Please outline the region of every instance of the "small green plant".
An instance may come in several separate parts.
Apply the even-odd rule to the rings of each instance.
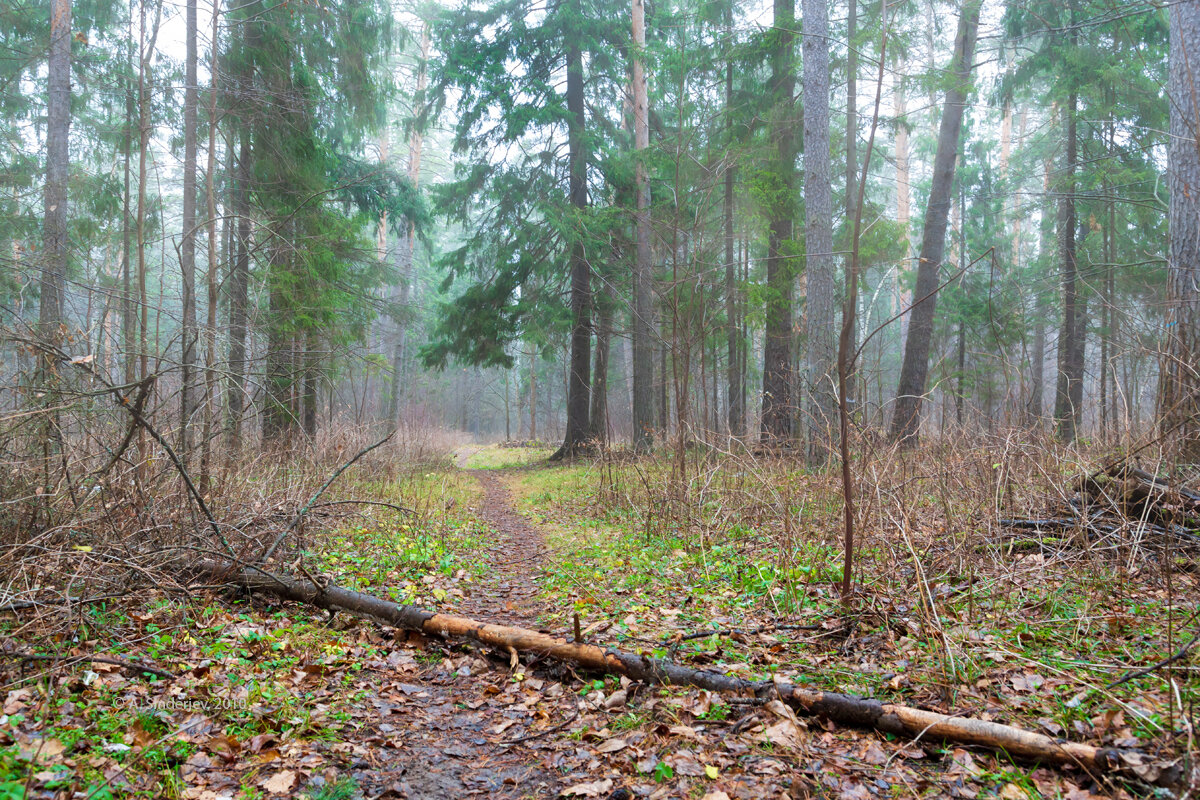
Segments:
[[[307,790],[303,796],[308,800],[351,800],[359,791],[359,785],[353,777],[346,776],[333,783]]]

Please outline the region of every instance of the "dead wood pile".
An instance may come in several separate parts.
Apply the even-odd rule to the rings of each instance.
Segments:
[[[1085,540],[1095,541],[1121,535],[1152,536],[1165,543],[1190,548],[1200,547],[1200,492],[1183,485],[1174,484],[1123,461],[1079,476],[1069,483],[1069,493],[1056,503],[1045,518],[1001,519],[999,524],[1009,529],[1039,532],[1063,532],[1080,534]]]

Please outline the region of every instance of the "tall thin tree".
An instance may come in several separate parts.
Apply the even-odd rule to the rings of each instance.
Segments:
[[[1059,338],[1058,371],[1055,411],[1057,435],[1063,441],[1069,443],[1075,441],[1082,413],[1085,347],[1086,343],[1086,301],[1081,289],[1077,259],[1076,173],[1078,166],[1078,140],[1077,136],[1078,94],[1075,84],[1074,65],[1065,65],[1065,78],[1071,85],[1064,110],[1064,162],[1057,194],[1057,229],[1062,287],[1063,309],[1062,331]],[[1069,52],[1076,51],[1075,5],[1073,0],[1069,7],[1069,37],[1071,44]]]
[[[770,191],[770,216],[766,265],[767,279],[766,322],[763,369],[761,438],[765,444],[777,445],[791,439],[793,406],[792,345],[792,310],[795,249],[793,239],[794,211],[795,136],[794,103],[795,81],[794,62],[795,16],[794,0],[775,0],[772,30],[770,94],[773,102],[770,134],[775,164]]]
[[[634,446],[639,450],[646,450],[651,446],[654,423],[653,360],[653,338],[652,263],[649,180],[645,160],[648,154],[649,140],[648,93],[644,62],[646,40],[644,0],[632,0],[633,63],[632,70],[635,161],[635,256],[633,274],[632,349],[632,405]]]
[[[931,187],[926,209],[914,300],[890,432],[892,438],[908,446],[915,446],[919,437],[921,403],[925,392],[940,270],[945,252],[946,236],[960,132],[970,84],[981,5],[981,0],[965,0],[960,13],[952,65],[953,82],[946,93],[937,143]]]
[[[67,230],[70,108],[71,32],[72,10],[70,0],[53,0],[50,6],[50,36],[46,141],[46,168],[44,189],[43,258],[40,286],[39,334],[47,343],[56,344],[60,341],[68,256],[68,234]],[[42,381],[47,379],[48,363],[44,357]]]
[[[592,323],[591,270],[585,253],[581,232],[576,231],[576,241],[571,243],[569,256],[571,323],[569,370],[567,385],[567,418],[563,444],[553,456],[557,459],[573,455],[585,446],[588,438]],[[584,83],[582,46],[577,35],[568,35],[567,40],[566,76],[567,80],[566,94],[568,138],[569,203],[581,215],[588,205]]]
[[[180,247],[180,259],[182,294],[180,424],[179,438],[182,454],[185,459],[191,447],[191,420],[196,402],[197,342],[198,338],[195,283],[197,147],[198,91],[198,0],[186,0],[186,35],[184,118],[184,150],[182,216],[182,239]]]
[[[829,133],[829,61],[827,0],[803,0],[802,10],[804,171],[806,286],[807,389],[812,400],[809,419],[808,457],[811,464],[826,459],[836,416],[834,257],[832,239],[832,202]],[[847,168],[848,192],[854,184],[853,166]],[[855,198],[848,201],[848,207],[854,207]]]

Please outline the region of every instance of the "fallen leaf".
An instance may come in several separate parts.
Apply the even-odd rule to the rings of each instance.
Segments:
[[[801,732],[798,726],[789,720],[783,719],[768,728],[760,735],[760,741],[768,741],[774,744],[798,750],[802,748]]]
[[[859,757],[864,763],[872,765],[881,765],[887,762],[888,756],[875,740],[870,740],[862,749]]]
[[[1029,800],[1029,796],[1025,790],[1016,784],[1009,782],[1001,790],[999,795],[1002,800]]]
[[[713,765],[705,765],[704,768],[705,774],[708,778],[712,780],[716,780],[719,775],[719,770],[717,766]]]
[[[592,797],[607,793],[612,789],[614,783],[612,779],[603,779],[590,782],[577,784],[566,789],[559,794],[563,797],[580,796]]]
[[[623,739],[617,738],[613,738],[607,740],[597,748],[596,753],[612,753],[617,752],[627,747],[627,742]]]
[[[11,691],[7,694],[3,709],[5,715],[11,715],[20,712],[26,705],[26,701],[32,697],[33,693],[31,688],[26,687]]]
[[[259,785],[268,792],[274,794],[288,794],[295,788],[297,781],[297,776],[295,772],[288,770],[284,770],[260,782]]]
[[[603,707],[607,710],[611,710],[622,707],[627,703],[627,692],[623,689],[619,689],[611,694],[603,703]]]

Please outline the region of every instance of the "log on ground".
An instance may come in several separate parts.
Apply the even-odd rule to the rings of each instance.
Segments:
[[[516,651],[555,659],[597,672],[613,674],[648,683],[690,686],[717,692],[764,698],[777,697],[801,714],[824,717],[843,725],[877,730],[896,735],[971,745],[1006,753],[1013,758],[1062,767],[1075,766],[1096,778],[1121,775],[1152,784],[1169,786],[1179,782],[1180,770],[1172,764],[1159,763],[1140,751],[1070,742],[1012,726],[971,718],[955,717],[936,712],[849,695],[810,689],[786,682],[752,681],[709,670],[696,669],[640,654],[579,642],[528,629],[494,624],[459,616],[435,613],[333,585],[320,585],[310,578],[298,579],[221,561],[202,559],[196,565],[200,571],[252,590],[265,591],[285,599],[309,604],[331,611],[344,611],[364,615],[399,628],[436,636],[469,639],[505,652]]]

